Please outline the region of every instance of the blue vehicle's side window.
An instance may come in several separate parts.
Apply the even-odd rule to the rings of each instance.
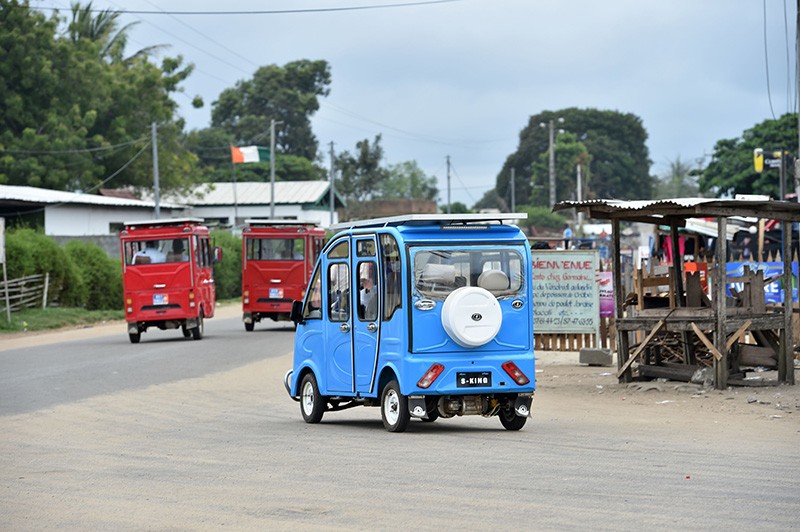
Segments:
[[[350,283],[349,266],[345,263],[339,262],[330,265],[328,275],[328,301],[330,302],[329,311],[329,320],[332,322],[347,322],[350,318]]]
[[[383,293],[383,315],[385,321],[389,321],[396,310],[402,308],[402,290],[401,261],[399,248],[394,236],[387,234],[380,234],[380,242],[382,263]]]
[[[303,310],[303,319],[320,319],[322,316],[321,310],[322,306],[321,289],[321,278],[320,271],[318,268],[310,283],[310,291]]]

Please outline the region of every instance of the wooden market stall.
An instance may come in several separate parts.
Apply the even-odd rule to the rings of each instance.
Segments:
[[[713,380],[716,388],[723,389],[737,381],[743,383],[739,371],[740,345],[748,336],[772,347],[777,353],[778,382],[795,384],[792,330],[792,290],[786,290],[786,302],[777,307],[768,307],[764,300],[764,279],[760,272],[746,271],[735,279],[727,278],[727,219],[734,216],[772,219],[780,222],[784,234],[781,257],[783,262],[782,287],[792,287],[792,224],[800,221],[800,203],[757,199],[676,198],[659,200],[627,201],[605,199],[561,202],[554,206],[554,211],[576,208],[594,219],[610,220],[612,224],[614,286],[618,360],[618,377],[622,383],[633,379],[632,366],[637,361],[639,375],[652,378],[674,376],[676,371],[658,363],[665,336],[671,335],[682,348],[683,375],[690,375],[698,367],[695,346],[699,345],[713,356]],[[682,260],[675,260],[669,270],[660,276],[641,276],[637,285],[636,312],[625,312],[626,296],[622,289],[621,269],[620,226],[622,222],[638,222],[669,226],[673,249],[678,250],[678,234],[688,218],[712,218],[716,220],[718,231],[715,250],[716,264],[708,273],[710,297],[700,287],[697,273],[684,273]],[[649,307],[642,296],[648,286],[668,287],[669,297],[660,304]],[[734,297],[728,296],[727,284],[735,281],[746,287]],[[633,345],[631,335],[640,340]]]

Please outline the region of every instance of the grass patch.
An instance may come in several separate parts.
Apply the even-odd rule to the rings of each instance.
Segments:
[[[124,310],[95,310],[91,311],[79,308],[57,307],[43,309],[39,308],[25,309],[11,314],[11,323],[7,319],[7,314],[3,313],[0,317],[0,333],[10,333],[47,330],[93,324],[106,321],[124,320]]]

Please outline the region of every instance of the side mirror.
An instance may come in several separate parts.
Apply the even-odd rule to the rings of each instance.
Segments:
[[[303,306],[303,302],[295,300],[292,304],[290,315],[290,319],[296,325],[304,321],[302,316]]]
[[[219,263],[221,263],[223,258],[223,252],[221,247],[217,246],[213,248],[213,262],[214,264]]]

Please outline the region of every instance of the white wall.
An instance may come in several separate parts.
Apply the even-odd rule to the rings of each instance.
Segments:
[[[62,205],[45,206],[45,234],[53,236],[91,236],[112,234],[109,226],[113,223],[120,224],[126,221],[145,220],[155,218],[153,208],[131,207],[111,207],[87,205]],[[176,211],[161,207],[161,217],[170,217],[180,215],[180,211]]]

